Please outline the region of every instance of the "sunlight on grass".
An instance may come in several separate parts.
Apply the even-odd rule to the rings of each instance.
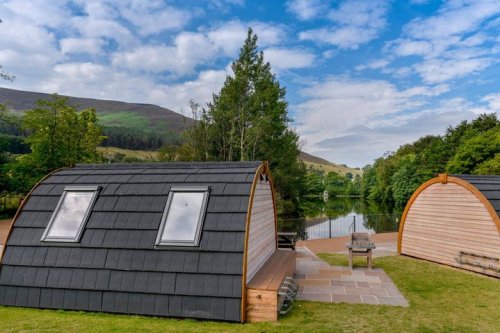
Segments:
[[[156,332],[328,332],[497,332],[500,325],[500,280],[460,271],[435,264],[405,257],[376,258],[375,263],[386,271],[411,304],[408,308],[385,306],[334,304],[315,302],[297,301],[292,311],[277,323],[241,324],[193,320],[189,319],[183,320],[148,317],[16,308],[12,307],[0,307],[1,332],[33,331],[42,332],[120,332],[127,331]],[[319,256],[331,264],[348,263],[338,255],[323,254]]]

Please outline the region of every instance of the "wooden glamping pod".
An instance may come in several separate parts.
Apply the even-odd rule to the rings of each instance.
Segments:
[[[267,163],[253,162],[231,163],[182,163],[82,165],[57,171],[46,177],[32,190],[14,218],[1,260],[0,273],[0,304],[14,306],[210,319],[241,322],[256,320],[278,320],[278,290],[286,276],[294,274],[295,251],[277,249],[276,216],[270,172]]]
[[[411,197],[404,211],[400,224],[398,244],[399,253],[477,272],[493,276],[500,277],[500,176],[449,175],[442,174],[421,185]]]

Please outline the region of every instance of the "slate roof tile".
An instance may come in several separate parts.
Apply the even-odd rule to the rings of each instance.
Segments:
[[[59,309],[63,309],[64,305],[64,290],[57,289],[53,289],[52,292],[52,300],[51,307],[54,308]]]
[[[153,272],[149,274],[147,289],[148,292],[153,293],[160,293],[161,291],[161,285],[162,277],[161,273]]]
[[[104,249],[96,249],[92,263],[92,267],[95,268],[104,268],[106,263],[107,255],[110,250]]]
[[[26,306],[31,307],[38,307],[40,303],[40,298],[41,290],[38,288],[29,288],[28,293],[28,301],[26,305]]]
[[[158,231],[156,230],[146,230],[148,231],[143,231],[142,234],[139,248],[146,249],[153,249]]]
[[[98,270],[92,269],[85,269],[84,272],[84,277],[82,287],[84,289],[92,290],[96,289],[96,284],[97,280]]]
[[[23,252],[23,254],[20,261],[19,262],[20,265],[30,266],[34,258],[35,252],[35,248],[30,247],[26,247]]]
[[[43,247],[38,247],[36,248],[32,248],[34,249],[34,253],[32,258],[31,265],[38,266],[43,266],[48,249],[49,248]]]
[[[156,295],[155,308],[155,315],[164,316],[168,315],[169,303],[169,297],[164,295]]]
[[[112,270],[110,273],[109,284],[109,290],[118,291],[120,292],[123,279],[123,277],[126,272],[116,270]]]
[[[17,289],[15,305],[18,306],[26,306],[28,303],[29,292],[28,288],[26,288],[18,287]]]
[[[235,298],[226,298],[225,301],[226,301],[226,305],[225,309],[226,311],[225,315],[225,319],[233,321],[239,321],[240,317],[240,313],[241,305],[240,300]]]
[[[64,308],[66,309],[73,310],[77,309],[77,291],[75,290],[65,290],[64,293]]]
[[[107,254],[104,267],[110,269],[117,269],[118,267],[119,258],[121,253],[121,250],[114,249],[110,249]]]
[[[115,301],[115,293],[111,292],[103,292],[102,297],[102,311],[109,312],[116,312]]]
[[[0,273],[1,271],[0,278],[0,285],[6,285],[11,284],[12,279],[16,268],[15,266],[11,266],[4,265],[0,266]]]
[[[89,294],[88,310],[91,311],[102,311],[103,297],[103,293],[99,291],[90,291]]]
[[[46,286],[50,288],[57,288],[59,284],[59,281],[61,274],[62,269],[60,268],[50,268],[48,274]]]
[[[96,285],[96,289],[99,290],[108,290],[109,288],[111,272],[110,270],[99,270],[97,274]]]
[[[1,304],[8,305],[15,305],[16,303],[16,299],[17,291],[18,287],[9,287],[11,288],[6,288],[3,303]]]
[[[193,277],[196,275],[186,274],[176,274],[175,290],[175,294],[180,295],[189,295],[190,281],[191,277]]]
[[[44,288],[42,290],[41,288],[40,299],[40,307],[43,308],[50,308],[52,303],[52,289],[48,289]]]
[[[163,294],[170,294],[174,293],[176,280],[176,274],[170,273],[164,273],[162,274],[161,287],[161,291],[159,291]]]
[[[91,268],[96,250],[97,249],[87,248],[86,249],[82,249],[82,255],[81,260],[79,264],[79,267],[84,268]]]
[[[82,289],[83,287],[86,269],[74,269],[73,272],[71,281],[69,287],[73,289]]]
[[[224,319],[225,313],[225,307],[226,303],[224,298],[211,298],[211,310],[212,318],[215,319]]]
[[[59,248],[53,247],[48,247],[47,249],[47,253],[45,257],[44,265],[49,267],[54,266],[56,265],[57,257],[59,252]],[[14,249],[19,249],[17,248],[16,248]]]
[[[138,294],[129,294],[128,297],[128,312],[130,313],[134,313],[141,314],[142,312],[142,295]]]
[[[60,271],[60,275],[58,284],[58,288],[69,288],[72,280],[72,275],[75,270],[73,269],[65,269],[61,268]]]
[[[117,218],[118,214],[117,212],[93,212],[90,216],[87,222],[86,227],[86,228],[90,229],[97,228],[113,228],[114,225]]]
[[[39,267],[37,270],[35,278],[35,282],[34,282],[33,286],[38,287],[44,287],[46,286],[49,273],[49,270],[51,269],[44,267]]]
[[[37,268],[35,267],[26,267],[26,269],[24,273],[23,279],[19,281],[14,281],[14,283],[19,283],[24,286],[33,286],[35,282],[36,278]]]
[[[145,251],[144,254],[145,254],[144,263],[143,269],[147,271],[153,271],[157,269],[161,271],[161,270],[167,270],[168,272],[168,268],[166,269],[164,267],[166,262],[162,262],[161,266],[158,262],[161,253],[161,257],[165,260],[165,257],[168,256],[168,252],[150,251]]]
[[[62,247],[60,248],[59,248],[55,265],[59,267],[66,267],[68,263],[70,254],[71,248],[67,247]]]
[[[25,272],[27,267],[21,266],[14,268],[14,271],[12,279],[12,283],[17,284],[22,281],[23,281],[24,275]]]
[[[147,292],[148,280],[149,272],[142,272],[138,271],[140,272],[136,272],[135,280],[135,284],[131,290],[138,292],[144,293]]]
[[[51,184],[41,184],[35,188],[32,193],[32,195],[46,195],[57,185]]]
[[[170,296],[169,299],[169,304],[168,311],[169,315],[176,317],[180,317],[182,315],[183,301],[183,297],[179,296]]]
[[[83,249],[81,248],[70,248],[70,253],[68,263],[67,265],[70,267],[80,267],[81,259],[82,261]]]
[[[199,259],[200,254],[197,252],[186,252],[185,254],[185,258],[184,267],[179,271],[184,272],[197,272],[197,270]]]
[[[156,297],[155,295],[142,294],[141,297],[141,314],[150,314],[154,313],[155,309]]]
[[[76,310],[89,310],[89,299],[90,295],[89,291],[82,290],[78,290],[77,292],[76,290]]]

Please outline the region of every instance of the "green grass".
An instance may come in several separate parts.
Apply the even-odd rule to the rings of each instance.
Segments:
[[[120,332],[125,331],[160,332],[311,332],[497,332],[500,327],[500,281],[489,278],[452,269],[406,257],[375,258],[376,265],[383,268],[390,276],[410,302],[409,308],[384,306],[333,304],[314,302],[298,301],[290,313],[280,319],[279,323],[237,324],[217,322],[158,318],[60,311],[0,307],[1,332],[33,331],[42,332],[66,332],[70,331],[89,332]],[[335,255],[321,255],[327,262],[338,263],[339,257]]]
[[[99,120],[101,124],[108,126],[119,126],[123,127],[140,129],[144,129],[149,127],[149,122],[147,118],[138,113],[127,111],[122,112],[118,112],[102,113],[98,115]]]

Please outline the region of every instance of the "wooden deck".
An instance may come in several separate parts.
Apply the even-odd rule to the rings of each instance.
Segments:
[[[278,317],[278,290],[283,280],[287,276],[293,276],[295,269],[295,251],[287,250],[276,250],[273,254],[257,273],[247,286],[246,309],[248,322],[277,321]]]

